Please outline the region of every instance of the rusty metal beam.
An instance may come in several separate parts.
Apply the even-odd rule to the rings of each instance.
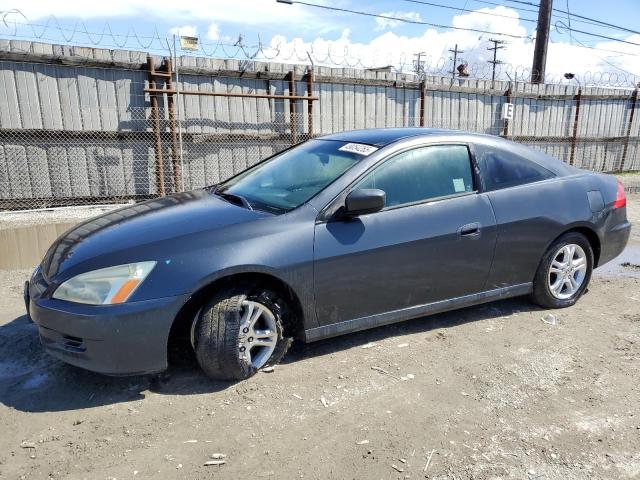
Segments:
[[[374,86],[415,90],[420,90],[420,83],[412,82],[404,82],[374,79],[347,79],[340,77],[322,77],[314,74],[314,84],[332,83],[336,85]],[[461,93],[500,96],[504,94],[504,90],[457,86],[449,86],[441,84],[428,83],[426,86],[427,90],[448,93]],[[512,98],[517,98],[539,100],[573,100],[576,95],[568,94],[536,94],[524,92],[512,92]],[[605,95],[585,94],[581,95],[583,100],[624,100],[630,98],[630,94],[626,93]],[[255,97],[255,94],[240,94],[209,92],[185,92],[181,91],[180,94],[187,93],[198,95],[231,96],[244,96]],[[282,80],[279,76],[271,75],[265,78],[248,75],[244,77],[233,76],[221,76],[225,78],[238,78],[270,80]],[[289,96],[269,95],[261,98],[288,98]],[[295,99],[307,99],[307,96],[296,96]],[[222,77],[219,75],[209,75],[213,77]],[[312,99],[318,100],[317,96]],[[176,93],[170,92],[162,91],[166,93]]]
[[[158,101],[157,97],[157,93],[153,92],[150,96],[152,122],[154,137],[156,164],[156,184],[159,195],[165,195],[164,174],[164,168],[162,150],[161,127]],[[149,75],[149,90],[160,90],[156,88],[156,82],[154,77],[155,69],[152,56],[147,56],[147,63]]]
[[[171,137],[172,153],[173,181],[173,189],[176,193],[179,189],[180,181],[180,171],[178,145],[178,139],[176,123],[176,117],[174,97],[173,95],[167,95],[167,103],[169,118],[169,125]],[[172,63],[171,59],[167,59],[165,64],[168,75],[166,81],[167,89],[173,90],[172,67]]]
[[[296,95],[286,95],[264,94],[249,94],[225,92],[206,92],[188,91],[180,90],[180,95],[190,95],[213,96],[229,97],[252,98],[280,99],[287,100],[305,100],[316,101],[320,99],[316,96]],[[165,93],[170,95],[178,93],[174,90],[154,88],[146,88],[143,90],[147,93]]]

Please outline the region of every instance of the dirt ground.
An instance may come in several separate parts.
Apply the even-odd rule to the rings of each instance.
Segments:
[[[171,368],[167,377],[110,378],[68,366],[48,357],[39,345],[36,328],[25,319],[21,295],[22,284],[29,271],[0,271],[0,478],[128,479],[133,478],[193,479],[229,478],[318,479],[486,479],[495,478],[532,479],[640,478],[640,234],[636,228],[626,253],[602,269],[597,270],[588,293],[571,309],[545,312],[523,299],[514,299],[444,314],[307,345],[295,345],[283,364],[240,384],[218,383],[207,380],[190,360]],[[627,212],[632,222],[640,226],[640,195],[631,195]],[[225,465],[205,465],[215,453],[225,454]]]

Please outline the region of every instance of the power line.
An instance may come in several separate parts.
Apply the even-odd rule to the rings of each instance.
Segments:
[[[595,37],[617,42],[636,46],[640,46],[640,43],[633,42],[626,40],[620,39],[613,37],[585,31],[572,28],[567,25],[562,21],[558,21],[555,25],[557,30],[559,25],[561,29],[565,29],[570,32],[579,33]]]
[[[596,26],[607,27],[635,34],[640,34],[640,32],[623,26],[613,24],[596,19],[571,12],[573,22],[583,23]],[[505,4],[489,0],[471,0],[479,3],[494,6],[501,6],[514,9],[523,12],[534,13],[538,14],[538,10],[534,10],[530,8],[526,8],[513,5],[506,6]],[[562,15],[567,15],[567,11],[555,8],[552,11]],[[527,2],[518,2],[527,5],[533,5]],[[539,5],[534,5],[537,9]]]
[[[624,31],[635,34],[640,34],[640,31],[634,30],[624,27],[599,20],[569,12],[568,5],[566,11],[559,9],[552,9],[556,12],[567,15],[571,15],[574,19],[579,18],[584,20],[588,20],[590,22],[582,22],[587,23],[591,22],[591,24],[595,24],[612,28]]]
[[[573,46],[576,47],[584,48],[592,50],[618,54],[622,55],[638,57],[640,54],[636,54],[617,50],[606,49],[585,45],[584,43],[580,42],[576,39],[575,40],[578,41],[578,46],[574,44]]]
[[[570,11],[569,4],[569,0],[566,0],[567,16],[568,25],[571,30],[571,17],[571,16],[569,12]],[[569,32],[570,42],[572,45],[573,43],[573,36],[571,31]]]
[[[495,6],[501,6],[506,8],[510,8],[521,11],[532,13],[538,13],[538,11],[536,10],[519,7],[515,7],[511,6],[507,7],[502,3],[495,2],[488,0],[471,0],[480,3]]]
[[[437,28],[476,32],[479,33],[504,36],[512,38],[531,39],[531,35],[517,35],[495,32],[479,29],[458,27],[436,24],[419,20],[410,19],[389,15],[372,13],[331,6],[315,4],[299,0],[280,0],[284,3],[292,4],[296,3],[308,6],[332,11],[336,11],[360,15],[376,18],[381,18],[406,23],[431,26]],[[570,28],[562,22],[558,22],[561,27],[576,33],[581,33],[587,35],[636,46],[640,46],[640,44],[607,36],[581,30]],[[474,0],[494,5],[505,6],[486,0]],[[530,2],[517,2],[536,6]]]
[[[535,3],[521,0],[504,0],[511,3],[515,3],[520,4],[531,6],[538,8],[540,7],[539,3]]]
[[[555,8],[551,9],[554,11],[564,15],[576,17],[594,22],[600,25],[629,32],[629,33],[640,34],[640,32],[624,27],[588,17],[569,12],[568,1],[567,2],[567,11]],[[586,32],[573,29],[569,26],[567,30],[590,35],[613,40],[640,46],[639,44],[618,39],[614,39],[611,37],[590,32]],[[521,4],[529,6],[539,7],[539,4],[522,0],[505,0],[506,2]]]
[[[524,36],[497,32],[493,32],[477,29],[435,24],[427,22],[382,14],[377,14],[332,6],[314,4],[299,0],[278,0],[282,3],[293,4],[299,4],[333,11],[337,11],[390,20],[406,23],[431,26],[437,28],[449,29],[475,32],[506,36],[512,38],[533,38],[528,35]],[[565,29],[569,31],[595,37],[632,45],[640,46],[640,43],[633,42],[582,30],[574,29],[565,25]],[[436,6],[458,10],[456,7],[449,7],[420,0],[403,0],[410,2]],[[607,26],[620,29],[634,33],[640,33],[632,30],[598,21],[594,19],[588,19]],[[511,2],[538,7],[538,4],[521,0],[505,0]],[[478,13],[510,18],[515,18],[513,17],[485,12],[474,12]],[[486,3],[500,6],[504,5],[482,0],[482,3]],[[554,9],[552,10],[567,14],[567,12],[560,10]],[[575,17],[588,18],[574,14],[571,14]],[[523,19],[521,20],[532,21],[529,19]]]
[[[501,14],[488,12],[474,11],[474,14],[488,15],[488,16],[504,18],[520,20],[525,22],[536,23],[536,20],[527,18],[514,17],[509,15],[505,15]],[[402,0],[406,2],[419,4],[452,10],[460,11],[460,9],[456,7],[434,3],[429,2],[421,0]]]
[[[589,17],[576,14],[575,13],[571,14],[569,11],[568,3],[567,6],[567,11],[556,8],[553,8],[553,11],[565,15],[571,15],[571,16],[591,21],[601,25],[609,27],[626,31],[630,33],[640,34],[640,32],[632,29],[609,23],[596,19]],[[539,4],[521,0],[504,0],[508,2],[538,7],[539,7]]]
[[[493,32],[479,29],[459,27],[438,24],[388,15],[382,14],[375,14],[370,12],[366,12],[337,7],[310,3],[299,0],[281,0],[280,3],[297,4],[328,10],[354,14],[365,16],[390,20],[406,23],[431,26],[435,28],[448,29],[481,33],[504,36],[512,38],[531,39],[531,35],[517,35],[498,32]]]
[[[469,0],[465,0],[465,2],[462,8],[463,9],[459,9],[462,14],[465,10],[466,12],[467,3],[468,5]]]
[[[620,30],[626,31],[630,33],[640,34],[640,32],[632,29],[609,23],[600,20],[585,16],[579,15],[574,13],[570,13],[569,9],[568,0],[567,1],[567,11],[557,8],[553,8],[552,10],[561,14],[569,16],[569,15],[596,23],[597,24]],[[522,0],[504,0],[510,3],[522,4],[523,5],[532,6],[538,8],[539,4]]]
[[[562,22],[557,22],[556,25],[561,24],[570,34],[575,33],[580,33],[586,35],[627,44],[638,46],[640,46],[640,43],[633,42],[626,40],[596,33],[572,28],[569,24],[568,26]],[[620,26],[583,16],[574,13],[570,13],[568,9],[564,10],[553,8],[553,11],[566,15],[570,18],[572,16],[588,20],[598,25],[604,26],[625,31],[631,33],[640,34],[640,31],[633,30]],[[537,7],[539,7],[539,4],[534,3],[522,0],[505,0],[505,1]],[[497,5],[501,5],[493,2],[488,2],[483,0],[482,3],[489,3]]]

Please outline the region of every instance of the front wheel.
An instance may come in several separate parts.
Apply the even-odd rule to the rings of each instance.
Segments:
[[[593,251],[589,242],[585,236],[577,232],[570,232],[558,238],[548,249],[541,261],[534,279],[532,299],[535,303],[545,308],[563,308],[573,305],[586,290],[592,274],[594,258]]]
[[[248,287],[228,288],[219,292],[202,308],[194,321],[191,333],[191,340],[199,364],[208,377],[221,380],[240,380],[248,378],[264,367],[278,363],[284,355],[291,342],[291,338],[284,338],[282,317],[287,310],[286,305],[272,291]]]

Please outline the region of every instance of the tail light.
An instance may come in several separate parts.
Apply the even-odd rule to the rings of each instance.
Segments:
[[[625,207],[627,202],[626,195],[622,182],[618,179],[617,182],[617,190],[616,199],[613,205],[614,210],[615,209]]]

